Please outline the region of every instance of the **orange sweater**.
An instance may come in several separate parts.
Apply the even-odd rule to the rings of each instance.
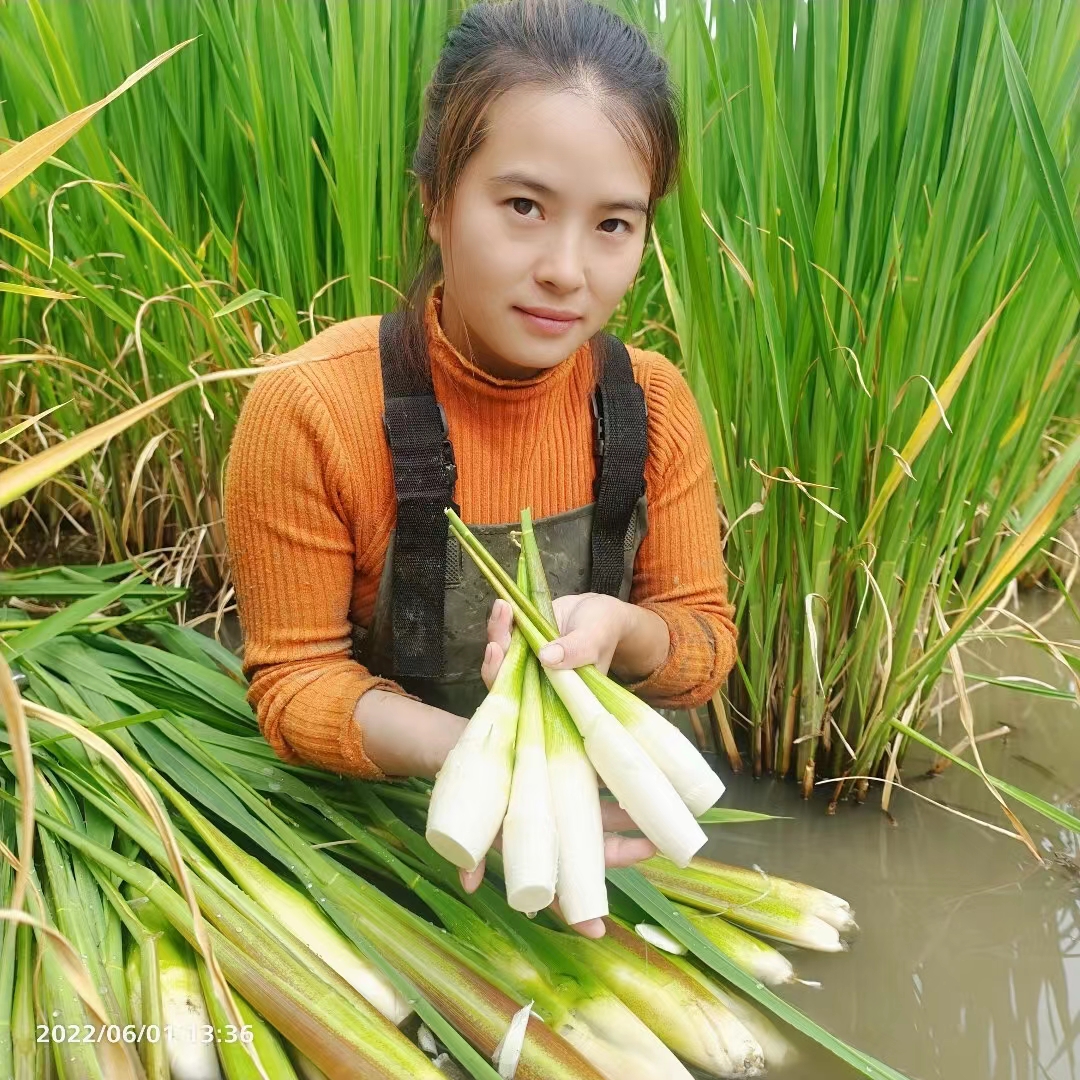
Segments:
[[[226,483],[225,516],[232,571],[244,637],[244,666],[251,679],[249,698],[265,736],[279,756],[350,776],[377,777],[382,774],[366,755],[353,712],[360,695],[374,687],[405,693],[397,683],[377,677],[351,658],[350,620],[369,626],[396,510],[391,460],[382,424],[383,400],[378,344],[379,315],[336,323],[288,355],[320,361],[260,375],[246,398],[232,444]],[[714,693],[735,663],[735,630],[727,591],[711,462],[703,424],[685,379],[663,355],[630,348],[633,371],[646,396],[648,419],[646,477],[649,529],[637,556],[630,601],[652,609],[667,622],[671,642],[667,660],[632,689],[655,705],[674,708],[702,704]],[[524,505],[539,519],[592,502],[594,478],[591,362],[587,343],[563,362],[526,382],[496,378],[473,365],[446,339],[439,322],[441,286],[435,286],[424,312],[435,394],[444,407],[458,466],[456,497],[466,524],[516,522]]]

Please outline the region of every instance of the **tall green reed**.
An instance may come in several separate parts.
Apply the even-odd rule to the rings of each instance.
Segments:
[[[743,646],[728,705],[745,720],[754,770],[797,774],[808,792],[819,777],[877,771],[897,718],[911,726],[949,662],[949,650],[1077,502],[1076,234],[1070,213],[1080,192],[1075,109],[1080,61],[1080,9],[1066,2],[989,4],[683,0],[611,0],[663,44],[684,99],[686,162],[677,194],[662,207],[637,286],[613,320],[626,340],[666,352],[681,364],[700,404],[712,448]],[[418,126],[421,92],[458,5],[450,0],[269,4],[216,0],[157,6],[144,0],[30,1],[0,9],[1,133],[16,137],[99,95],[145,58],[197,33],[200,38],[106,112],[8,200],[0,247],[5,279],[75,294],[67,301],[0,292],[4,414],[17,417],[64,405],[13,443],[22,454],[210,368],[245,366],[253,355],[285,351],[334,319],[388,309],[422,227],[406,167]],[[71,506],[93,525],[110,555],[185,541],[209,582],[225,574],[220,482],[241,390],[227,382],[184,395],[107,447],[7,519],[14,528],[33,513],[54,529]]]
[[[879,765],[894,716],[912,722],[946,664],[947,647],[996,597],[1020,564],[1077,504],[1079,448],[1075,404],[1079,261],[1071,213],[1080,192],[1076,128],[1067,122],[1080,84],[1080,11],[1072,4],[1005,4],[1000,27],[993,5],[785,2],[669,5],[662,32],[683,97],[688,138],[686,165],[677,196],[662,212],[653,239],[683,363],[705,418],[714,456],[743,645],[732,704],[748,721],[753,768],[799,775],[808,794],[818,776],[871,773]],[[1056,208],[1046,161],[1034,160],[1035,134],[1018,137],[1017,86],[1026,70],[1051,159],[1065,163]],[[648,26],[652,4],[624,4]],[[1007,26],[1023,69],[1009,65]]]

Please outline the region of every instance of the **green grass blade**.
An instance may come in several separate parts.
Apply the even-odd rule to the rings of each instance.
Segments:
[[[1015,47],[1000,5],[996,5],[998,23],[1008,93],[1031,181],[1062,261],[1076,294],[1080,299],[1080,239],[1058,167],[1052,151],[1022,63]]]

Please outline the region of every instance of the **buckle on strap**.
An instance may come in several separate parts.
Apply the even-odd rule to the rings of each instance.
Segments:
[[[590,397],[591,409],[595,423],[595,452],[597,457],[602,459],[606,451],[606,437],[601,387],[597,386]]]

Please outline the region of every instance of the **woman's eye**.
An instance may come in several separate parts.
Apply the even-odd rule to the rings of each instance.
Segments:
[[[618,226],[623,226],[622,235],[628,234],[633,231],[631,225],[623,219],[611,218],[601,222],[600,229],[609,235],[619,235]],[[537,204],[534,200],[524,197],[516,197],[508,200],[509,204],[519,216],[530,217],[530,209],[539,209]]]
[[[515,210],[523,216],[528,216],[528,208],[537,206],[532,199],[521,197],[510,199],[510,203]],[[525,211],[521,212],[519,204],[525,204]]]

